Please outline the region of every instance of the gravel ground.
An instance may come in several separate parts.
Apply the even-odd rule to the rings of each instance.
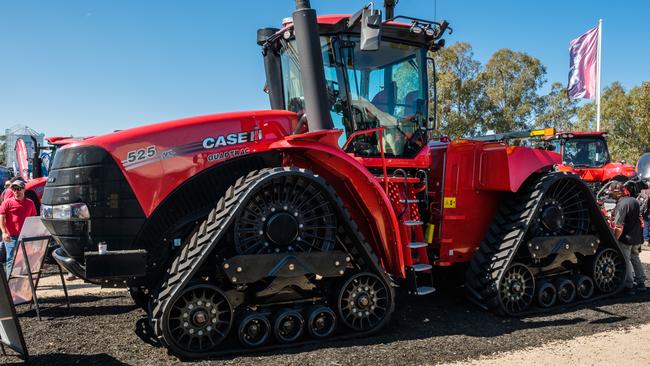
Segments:
[[[568,308],[551,313],[516,319],[497,317],[468,304],[459,290],[444,290],[433,296],[418,298],[398,294],[397,309],[388,328],[371,338],[324,343],[317,345],[289,348],[283,352],[259,353],[195,362],[198,365],[216,364],[231,365],[378,365],[408,365],[431,364],[459,361],[542,345],[549,342],[642,325],[650,322],[650,292],[629,296],[624,296]],[[17,309],[33,365],[170,365],[182,362],[151,340],[144,312],[133,305],[129,297],[122,292],[103,292],[92,295],[76,295],[71,297],[72,305],[69,310],[62,306],[43,311],[44,321],[38,321],[35,312],[25,305],[18,306]],[[62,303],[62,298],[53,297],[42,301],[44,307]],[[17,358],[0,356],[0,364],[15,362]]]

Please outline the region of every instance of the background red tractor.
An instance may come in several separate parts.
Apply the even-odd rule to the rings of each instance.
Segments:
[[[49,137],[45,139],[49,144],[49,146],[39,146],[34,139],[35,150],[32,159],[32,179],[27,180],[25,187],[25,196],[33,201],[36,207],[37,212],[40,212],[40,209],[43,192],[47,181],[47,176],[44,176],[41,166],[43,162],[41,156],[41,152],[45,151],[49,151],[49,159],[45,162],[48,172],[50,168],[56,153],[60,147],[77,139],[69,137]]]
[[[431,137],[436,116],[428,116],[430,93],[428,52],[440,49],[448,23],[394,15],[391,2],[387,2],[386,19],[370,5],[351,15],[317,16],[306,0],[297,0],[294,15],[279,28],[259,29],[258,44],[262,46],[271,110],[216,114],[150,125],[69,143],[57,153],[43,196],[42,219],[61,247],[52,254],[59,263],[80,277],[109,286],[128,286],[135,300],[146,309],[153,332],[172,352],[189,358],[369,334],[386,325],[394,308],[395,286],[402,286],[401,294],[426,295],[435,291],[431,284],[433,268],[463,268],[468,296],[480,306],[503,314],[520,315],[541,308],[614,294],[622,287],[625,268],[620,251],[587,186],[576,175],[553,171],[561,156],[548,150],[514,146],[500,141],[454,140]]]
[[[562,164],[558,166],[559,170],[574,173],[580,176],[590,187],[594,193],[598,192],[602,186],[612,180],[617,180],[623,182],[636,175],[634,167],[624,161],[618,162],[612,161],[607,144],[607,132],[559,132],[545,140],[554,147],[554,151],[559,152],[562,156]]]

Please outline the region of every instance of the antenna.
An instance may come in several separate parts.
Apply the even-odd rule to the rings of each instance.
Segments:
[[[385,19],[388,20],[393,18],[394,16],[394,9],[397,4],[400,0],[384,0],[384,5],[386,17]]]

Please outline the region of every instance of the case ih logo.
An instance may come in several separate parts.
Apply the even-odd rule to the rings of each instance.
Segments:
[[[202,144],[204,149],[211,149],[220,147],[225,146],[235,145],[243,143],[258,141],[262,139],[262,130],[259,128],[252,129],[254,130],[243,132],[233,133],[225,135],[220,135],[216,137],[208,137],[203,140]]]

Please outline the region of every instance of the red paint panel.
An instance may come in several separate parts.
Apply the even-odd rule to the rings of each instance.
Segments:
[[[284,111],[252,111],[220,114],[197,117],[150,125],[117,132],[72,143],[62,148],[86,145],[96,145],[108,150],[124,174],[139,201],[146,216],[150,215],[153,211],[169,193],[192,176],[216,164],[235,157],[268,150],[269,144],[291,133],[297,122],[295,113]]]
[[[443,208],[441,236],[438,242],[440,249],[440,264],[451,264],[469,261],[479,246],[503,198],[510,192],[516,192],[530,175],[560,162],[560,155],[546,150],[509,146],[499,143],[487,143],[475,141],[453,142],[448,148],[446,168],[444,198],[455,198],[455,207]]]

